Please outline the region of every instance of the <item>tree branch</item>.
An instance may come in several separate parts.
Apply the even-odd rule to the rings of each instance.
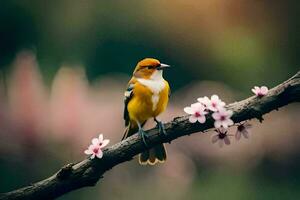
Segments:
[[[93,159],[95,160],[86,159],[76,164],[69,164],[61,168],[57,173],[46,179],[23,188],[11,192],[5,193],[0,195],[0,200],[31,199],[53,199],[58,197],[73,190],[88,186],[94,186],[106,171],[119,164],[130,160],[136,155],[142,152],[146,149],[139,135],[136,134],[104,150],[104,155],[102,159]],[[262,121],[263,115],[273,110],[277,110],[281,107],[293,102],[300,102],[300,71],[293,77],[270,90],[267,95],[261,98],[253,96],[241,101],[230,104],[226,107],[234,112],[232,119],[235,123],[250,119],[256,118]],[[188,122],[188,116],[175,117],[171,122],[165,124],[166,132],[166,136],[161,136],[156,128],[151,129],[147,131],[149,137],[147,141],[149,148],[161,143],[170,142],[176,138],[198,132],[202,132],[207,130],[213,128],[213,119],[209,116],[205,124],[196,123],[192,124]]]

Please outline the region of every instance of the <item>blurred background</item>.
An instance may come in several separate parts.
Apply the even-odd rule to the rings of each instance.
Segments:
[[[83,151],[89,144],[92,137],[97,137],[100,132],[114,144],[120,140],[124,129],[123,114],[123,92],[137,62],[144,57],[153,57],[174,67],[164,73],[172,88],[171,102],[166,112],[160,117],[164,122],[184,114],[183,108],[196,101],[197,97],[217,94],[228,103],[240,100],[252,95],[250,89],[255,85],[266,85],[270,88],[285,80],[299,70],[300,38],[299,3],[292,1],[205,0],[201,1],[192,0],[112,1],[85,1],[63,0],[57,1],[17,0],[3,1],[0,6],[0,192],[6,192],[45,178],[57,171],[62,165],[85,158]],[[299,104],[293,104],[265,116],[265,120],[262,124],[255,120],[251,121],[253,127],[250,139],[237,142],[232,138],[232,145],[221,148],[211,143],[212,131],[205,134],[194,134],[188,137],[184,137],[166,145],[169,153],[168,161],[155,167],[140,167],[135,160],[122,164],[109,171],[96,187],[82,189],[60,197],[61,200],[78,200],[91,198],[104,199],[163,199],[167,200],[196,199],[295,199],[300,196],[300,145]],[[155,124],[149,122],[146,127],[151,127]]]

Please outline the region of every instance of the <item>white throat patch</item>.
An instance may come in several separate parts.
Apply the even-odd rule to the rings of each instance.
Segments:
[[[162,70],[158,70],[154,72],[150,78],[151,79],[147,79],[139,78],[137,79],[141,84],[148,87],[152,92],[153,93],[152,98],[153,107],[152,108],[153,111],[156,110],[157,106],[157,104],[159,101],[159,93],[165,88],[165,84],[164,80],[162,76]]]

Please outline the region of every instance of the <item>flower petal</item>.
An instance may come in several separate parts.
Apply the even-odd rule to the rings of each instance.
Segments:
[[[206,106],[210,103],[210,99],[206,96],[204,97],[202,97],[197,99],[198,101],[199,102]]]
[[[233,120],[229,119],[227,119],[226,122],[228,126],[230,126],[234,124]]]
[[[207,108],[212,111],[215,112],[219,111],[218,110],[218,108],[216,107],[214,107],[210,105],[209,104]]]
[[[191,105],[191,106],[194,110],[195,111],[200,111],[200,112],[204,110],[206,108],[203,106],[204,105],[198,102]]]
[[[91,144],[92,145],[89,145],[88,149],[92,151],[92,149],[93,149],[95,145]]]
[[[244,130],[241,132],[243,136],[247,139],[249,138],[249,132],[246,130]]]
[[[185,107],[184,110],[187,114],[194,114],[194,110],[190,107]]]
[[[227,104],[225,102],[220,102],[219,107],[223,107]]]
[[[204,97],[201,97],[197,98],[197,101],[201,103],[204,101]]]
[[[218,101],[219,99],[218,95],[212,95],[211,98],[212,101]]]
[[[220,119],[220,113],[218,112],[216,112],[212,114],[213,119],[218,120]]]
[[[95,158],[95,154],[92,154],[90,158],[93,159]]]
[[[102,145],[99,147],[101,148],[105,147],[110,141],[111,140],[106,139],[104,141],[103,139]]]
[[[103,140],[103,134],[100,134],[98,138],[99,138],[99,142],[100,144]]]
[[[268,88],[266,86],[262,86],[260,89],[261,94],[266,95],[268,92]]]
[[[88,155],[89,155],[93,153],[90,149],[88,149],[83,152]]]
[[[228,124],[224,121],[220,123],[222,124],[219,126],[225,128],[223,129],[228,129]]]
[[[97,158],[101,159],[103,157],[103,153],[100,149],[97,154],[96,153]]]
[[[204,116],[199,116],[201,117],[197,117],[199,118],[197,119],[199,123],[203,123],[201,124],[205,123],[206,119],[206,117]]]
[[[211,143],[216,143],[219,139],[218,133],[217,135],[214,135],[211,140],[213,142]]]
[[[197,105],[201,103],[198,102],[191,104],[191,108],[194,109],[195,109],[199,106]]]
[[[221,107],[219,108],[217,114],[218,112],[219,116],[227,116],[228,114],[227,110],[225,109],[227,108]]]
[[[230,141],[228,136],[225,136],[224,138],[224,142],[226,145],[230,145]]]
[[[236,140],[240,140],[241,136],[241,132],[237,130],[235,136]]]
[[[222,124],[220,121],[215,121],[214,124],[215,128],[220,128]]]
[[[198,118],[193,115],[192,114],[189,118],[189,120],[192,124],[193,123],[197,122],[198,119],[196,119]]]
[[[233,111],[231,110],[227,110],[227,115],[229,118],[233,115]]]
[[[93,138],[92,141],[93,146],[94,145],[98,145],[99,143],[99,139],[97,138]]]

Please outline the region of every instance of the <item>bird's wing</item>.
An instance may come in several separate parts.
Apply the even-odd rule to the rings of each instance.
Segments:
[[[171,89],[168,82],[165,80],[166,87],[168,88],[168,95],[170,98],[171,94]]]
[[[128,111],[127,106],[130,100],[132,99],[133,95],[133,91],[135,84],[136,81],[133,79],[131,79],[128,84],[127,88],[124,94],[124,108],[123,117],[125,121],[125,126],[128,126],[129,124],[130,118],[129,120],[129,115]]]

